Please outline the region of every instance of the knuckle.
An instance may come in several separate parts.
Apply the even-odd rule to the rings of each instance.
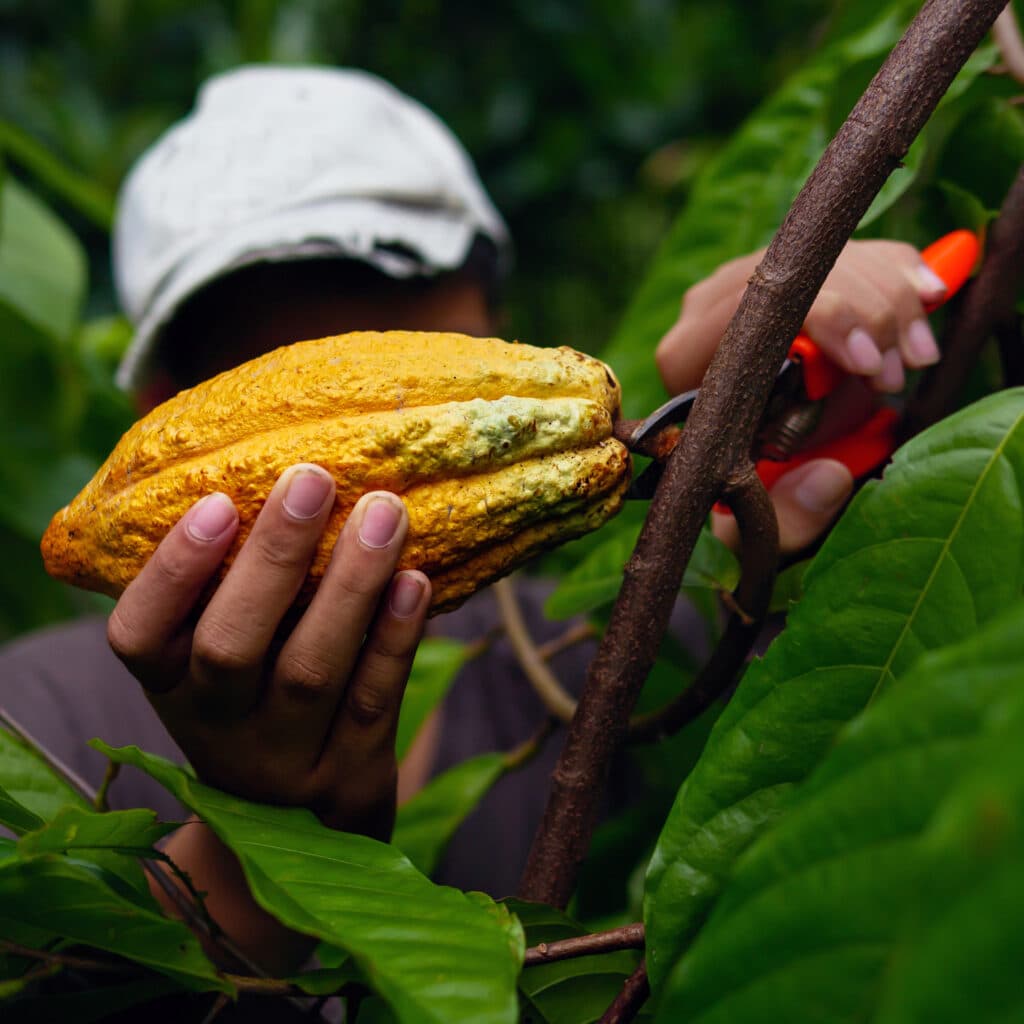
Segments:
[[[894,338],[898,327],[898,319],[894,305],[885,301],[880,301],[866,311],[865,318],[869,331],[877,341],[886,341]]]
[[[165,543],[158,546],[151,559],[153,570],[158,579],[158,584],[176,589],[191,585],[197,577],[196,559],[184,544]],[[203,566],[199,572],[208,571]]]
[[[233,674],[248,670],[251,666],[251,659],[245,652],[244,638],[240,630],[226,621],[217,619],[212,621],[202,620],[195,630],[192,648],[192,661],[200,671],[219,674]]]
[[[349,690],[346,700],[346,709],[349,715],[356,724],[364,727],[374,725],[386,717],[394,705],[392,688],[388,686],[383,676],[373,671],[363,675]]]
[[[107,625],[107,640],[110,647],[116,656],[124,662],[129,662],[141,660],[149,653],[141,632],[126,615],[120,605],[116,605],[109,618]]]
[[[312,652],[304,652],[291,655],[278,669],[277,684],[286,698],[301,703],[315,703],[324,696],[333,692],[335,688],[337,674],[329,663]]]

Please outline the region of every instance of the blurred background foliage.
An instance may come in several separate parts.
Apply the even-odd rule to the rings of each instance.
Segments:
[[[361,66],[388,79],[436,111],[467,144],[517,243],[517,264],[507,292],[506,336],[599,351],[608,344],[637,409],[661,395],[649,355],[685,287],[719,263],[767,241],[805,175],[917,5],[907,0],[702,0],[505,0],[488,6],[461,0],[57,0],[0,0],[0,139],[5,175],[0,196],[0,420],[0,543],[5,569],[0,588],[0,638],[100,605],[49,580],[40,571],[37,543],[52,511],[74,495],[132,417],[131,403],[111,386],[111,374],[129,331],[117,313],[109,269],[109,230],[117,187],[133,161],[170,123],[188,113],[197,88],[208,75],[252,60]],[[989,50],[965,87],[969,95],[933,132],[933,142],[919,149],[872,228],[915,240],[955,212],[981,224],[1007,185],[1024,133],[1008,80],[979,75],[995,60]]]

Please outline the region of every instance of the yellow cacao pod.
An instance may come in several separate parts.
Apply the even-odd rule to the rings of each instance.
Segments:
[[[433,581],[432,613],[452,609],[472,593],[539,552],[596,528],[619,510],[629,481],[629,454],[610,434],[620,401],[619,385],[603,362],[568,348],[549,349],[453,334],[410,332],[362,332],[289,345],[228,371],[166,401],[130,428],[83,492],[54,516],[41,544],[47,572],[75,585],[117,597],[137,574],[175,522],[203,495],[219,490],[229,495],[239,510],[240,527],[220,574],[228,570],[280,473],[292,463],[313,461],[331,473],[337,484],[337,500],[296,604],[307,604],[325,570],[340,529],[361,494],[382,488],[403,496],[411,522],[399,565],[424,571]]]

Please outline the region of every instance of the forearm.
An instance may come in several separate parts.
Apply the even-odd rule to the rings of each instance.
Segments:
[[[189,875],[195,888],[206,895],[205,900],[210,916],[249,958],[270,974],[280,976],[296,970],[311,953],[316,940],[288,929],[258,905],[253,897],[237,859],[208,826],[193,817],[169,839],[164,851],[182,871]],[[182,918],[180,910],[158,883],[151,879],[150,885],[155,897],[169,915]],[[222,947],[200,935],[208,955],[223,966],[239,970],[239,964],[229,963]],[[184,889],[176,879],[175,883],[184,893]]]

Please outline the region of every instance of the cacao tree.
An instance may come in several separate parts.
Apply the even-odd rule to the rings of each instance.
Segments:
[[[674,317],[681,293],[727,258],[769,244],[648,509],[634,506],[599,532],[551,555],[547,567],[561,579],[547,606],[551,617],[587,616],[590,629],[569,628],[565,643],[594,630],[603,636],[578,707],[562,694],[503,586],[504,627],[553,714],[571,719],[548,805],[517,899],[500,901],[435,885],[428,879],[452,834],[486,791],[530,756],[531,748],[481,755],[444,772],[401,809],[391,845],[326,829],[309,812],[256,805],[206,787],[187,770],[142,751],[95,742],[112,763],[143,769],[210,825],[238,857],[258,902],[285,924],[319,939],[319,968],[285,979],[219,970],[195,933],[233,952],[196,893],[180,895],[187,926],[162,916],[145,877],[173,886],[158,842],[176,827],[145,810],[113,811],[5,718],[0,737],[0,907],[0,996],[14,1019],[98,1019],[180,993],[202,993],[211,1016],[238,994],[281,1000],[342,994],[356,1021],[528,1021],[561,1024],[600,1020],[1006,1020],[1020,1016],[1024,896],[1024,390],[1021,376],[1020,249],[1024,242],[1024,130],[1017,82],[987,34],[1001,4],[978,0],[856,4],[837,20],[810,60],[753,114],[704,169],[605,354],[621,378],[628,417],[644,415],[664,398],[651,370],[653,344]],[[775,576],[775,521],[747,454],[776,372],[830,266],[852,233],[925,243],[953,225],[975,228],[987,241],[979,274],[944,320],[945,360],[916,383],[905,410],[907,440],[880,478],[864,485],[812,560]],[[53,382],[49,398],[26,409],[15,380],[5,378],[5,411],[28,453],[62,439],[47,491],[29,487],[28,462],[6,465],[8,490],[32,496],[3,528],[30,538],[85,479],[128,414],[106,381],[125,328],[115,322],[80,328],[84,257],[73,235],[24,185],[4,180],[0,309],[21,365]],[[402,753],[473,648],[437,641],[422,646],[399,728]],[[717,651],[688,678],[662,634],[680,587],[704,607]],[[646,801],[594,826],[611,757],[621,747],[652,783]],[[744,538],[739,564],[702,528],[714,500],[731,499]],[[787,611],[785,627],[762,656],[740,667],[768,609]],[[80,986],[73,997],[49,984],[72,974]],[[656,722],[639,743],[635,724],[647,713]],[[738,610],[722,629],[717,599]],[[552,741],[546,725],[531,744]]]

